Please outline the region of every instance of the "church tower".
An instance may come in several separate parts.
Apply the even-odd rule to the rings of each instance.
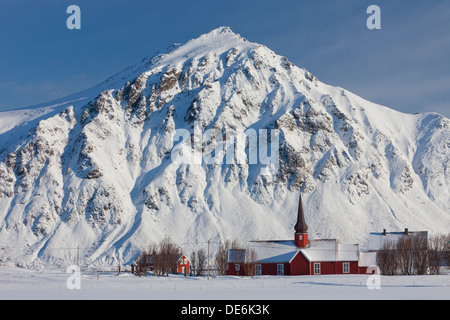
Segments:
[[[295,245],[300,248],[305,248],[308,243],[308,235],[307,231],[308,227],[306,224],[304,214],[302,203],[302,198],[300,193],[299,200],[297,222],[294,227],[295,231],[294,238]]]

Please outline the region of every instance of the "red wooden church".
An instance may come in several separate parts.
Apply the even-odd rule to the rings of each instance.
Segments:
[[[360,254],[358,244],[344,244],[338,243],[336,239],[331,239],[309,240],[302,203],[301,195],[300,194],[297,218],[297,222],[294,227],[295,232],[293,240],[280,240],[252,241],[248,244],[247,249],[230,249],[228,259],[228,275],[246,275],[249,268],[248,262],[249,258],[248,256],[251,250],[254,256],[250,264],[253,275],[304,275],[327,274],[352,274],[365,273],[368,267],[360,265]]]

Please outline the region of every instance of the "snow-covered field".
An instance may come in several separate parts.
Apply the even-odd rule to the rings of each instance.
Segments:
[[[446,300],[450,299],[450,274],[431,276],[380,276],[380,289],[369,289],[367,285],[368,275],[293,276],[287,277],[267,276],[251,278],[225,276],[221,277],[185,277],[181,276],[157,277],[137,277],[128,273],[117,274],[113,273],[82,273],[80,279],[80,289],[68,289],[67,280],[71,275],[62,271],[37,271],[1,266],[0,271],[0,299],[5,300],[11,299],[30,300],[37,299],[41,300],[52,299],[137,299],[160,300],[288,300],[315,299],[336,299],[340,300],[351,299],[365,300],[418,299],[431,299]]]

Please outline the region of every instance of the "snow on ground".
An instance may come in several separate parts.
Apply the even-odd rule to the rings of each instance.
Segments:
[[[123,273],[118,276],[115,272],[95,273],[82,273],[80,280],[81,289],[68,289],[67,280],[71,275],[62,271],[36,271],[2,266],[0,270],[0,299],[39,300],[61,299],[108,300],[144,299],[149,300],[284,300],[323,299],[344,300],[348,299],[367,300],[402,300],[419,299],[448,300],[450,296],[450,274],[431,276],[380,276],[380,289],[368,289],[367,284],[370,275],[333,275],[311,276],[289,276],[234,277],[230,276],[212,277],[188,277],[173,275],[166,277],[137,277],[128,273]]]

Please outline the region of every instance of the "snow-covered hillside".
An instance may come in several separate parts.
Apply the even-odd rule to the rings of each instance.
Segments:
[[[404,114],[365,100],[341,88],[326,85],[310,73],[262,45],[250,42],[223,26],[181,45],[177,44],[126,69],[93,88],[47,104],[24,110],[0,113],[0,261],[18,263],[23,266],[64,265],[74,262],[78,253],[84,265],[96,266],[131,262],[147,244],[169,234],[176,243],[204,243],[208,240],[291,239],[296,216],[298,193],[302,192],[310,238],[337,238],[344,242],[365,243],[370,231],[407,229],[433,232],[450,232],[449,162],[450,120],[438,114]],[[259,162],[180,164],[173,161],[171,153],[179,141],[173,137],[180,128],[194,133],[194,126],[202,132],[214,128],[225,134],[233,135],[247,129],[279,131],[279,161],[276,171]]]

